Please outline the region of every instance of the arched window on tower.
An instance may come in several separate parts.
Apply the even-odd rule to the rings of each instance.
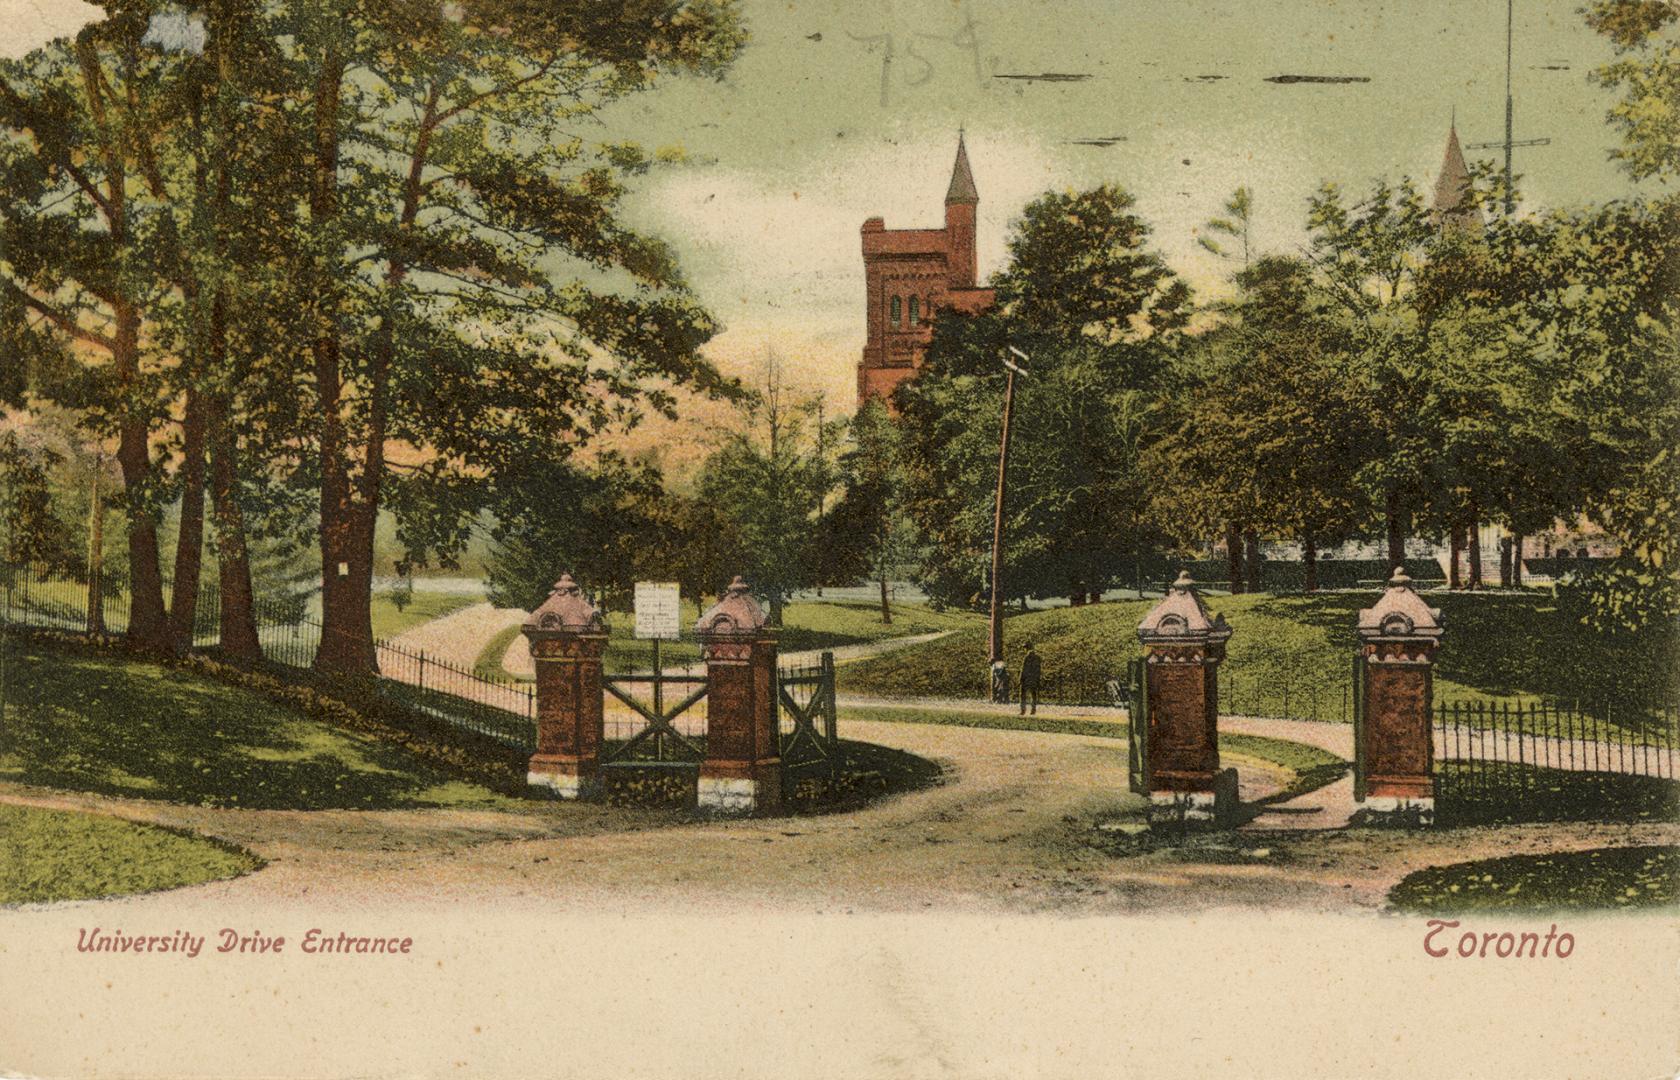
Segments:
[[[909,305],[908,324],[913,327],[918,325],[920,321],[920,302],[919,298],[912,296],[909,300]]]
[[[890,322],[892,326],[897,327],[900,325],[902,317],[902,301],[900,296],[892,296],[890,303]]]

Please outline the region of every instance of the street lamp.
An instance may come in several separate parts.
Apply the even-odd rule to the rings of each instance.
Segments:
[[[1027,375],[1027,370],[1010,359],[1009,353],[1026,363],[1030,358],[1015,346],[1008,346],[1002,362],[1008,372],[1002,418],[998,475],[994,512],[994,528],[991,577],[989,659],[994,668],[1003,661],[1002,554],[1003,510],[1016,375]]]

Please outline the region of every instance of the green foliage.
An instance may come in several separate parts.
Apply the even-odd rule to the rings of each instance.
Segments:
[[[1608,112],[1611,123],[1622,130],[1624,145],[1609,152],[1636,181],[1655,177],[1663,182],[1680,173],[1680,43],[1673,30],[1678,14],[1673,4],[1657,0],[1594,0],[1583,9],[1590,27],[1612,40],[1619,58],[1591,72],[1593,82],[1622,92],[1622,97]]]
[[[262,867],[262,861],[248,852],[220,843],[169,829],[86,813],[0,805],[0,895],[0,905],[95,899],[156,891],[236,877]]]
[[[1397,910],[1416,912],[1529,911],[1533,912],[1619,910],[1670,906],[1680,899],[1680,850],[1671,847],[1649,846],[1609,848],[1548,854],[1512,856],[1426,868],[1404,877],[1389,893],[1388,904]],[[1457,938],[1444,935],[1437,943],[1456,948]]]
[[[940,603],[976,603],[987,586],[1005,369],[1000,361],[1010,346],[1029,354],[1028,375],[1017,379],[1004,517],[1006,586],[1011,598],[1101,590],[1114,575],[1118,556],[1144,546],[1159,535],[1145,519],[1146,485],[1139,463],[1153,386],[1187,316],[1188,289],[1147,245],[1149,229],[1132,211],[1133,198],[1116,187],[1106,186],[1079,193],[1048,193],[1028,204],[1010,240],[1011,263],[996,279],[999,307],[979,316],[942,313],[921,374],[898,391],[904,439],[905,509],[926,543],[918,580]]]
[[[1146,455],[1146,469],[1154,479],[1154,502],[1182,542],[1220,533],[1228,524],[1328,545],[1365,533],[1373,515],[1369,492],[1354,480],[1360,464],[1371,455],[1376,436],[1369,403],[1352,361],[1352,335],[1302,261],[1267,255],[1237,274],[1238,297],[1221,308],[1226,320],[1184,351],[1174,395]]]
[[[906,469],[903,433],[880,398],[871,398],[858,409],[849,426],[850,446],[841,456],[840,469],[845,491],[838,503],[822,517],[822,577],[826,584],[863,579],[886,580],[911,576],[916,569],[918,550],[916,529],[905,508]],[[889,617],[885,607],[881,617]]]
[[[741,424],[724,436],[721,446],[705,459],[698,482],[700,499],[732,526],[725,564],[746,578],[760,600],[769,603],[774,617],[779,617],[782,604],[794,590],[822,583],[824,533],[818,526],[819,510],[838,480],[825,451],[836,432],[820,418],[820,398],[795,394],[783,381],[776,356],[767,358],[763,385],[741,409]]]
[[[50,451],[32,450],[22,444],[15,431],[0,432],[0,561],[13,564],[38,563],[64,568],[76,562],[70,531],[55,511],[49,473],[58,460]]]

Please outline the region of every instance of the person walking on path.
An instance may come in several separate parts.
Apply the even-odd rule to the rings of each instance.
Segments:
[[[1031,713],[1036,716],[1036,711],[1041,673],[1041,660],[1034,647],[1029,645],[1022,664],[1019,684],[1020,688],[1020,713],[1025,716],[1028,711],[1027,701],[1029,692],[1032,698]]]

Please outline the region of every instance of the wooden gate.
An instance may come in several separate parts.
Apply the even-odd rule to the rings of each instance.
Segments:
[[[1367,667],[1363,653],[1356,653],[1353,659],[1351,695],[1352,699],[1353,749],[1353,785],[1355,802],[1363,802],[1366,797],[1366,773],[1364,727],[1365,691],[1364,681]]]
[[[669,765],[697,767],[704,758],[707,717],[704,707],[709,682],[704,675],[658,673],[608,676],[603,679],[607,708],[603,710],[603,736],[600,761],[602,766],[632,766]],[[667,686],[682,693],[673,706],[665,706]]]
[[[838,751],[834,661],[832,652],[823,652],[818,665],[807,667],[779,668],[777,674],[777,694],[779,750],[784,772],[803,769],[827,770],[832,775],[837,765]]]
[[[1148,778],[1148,701],[1145,664],[1141,658],[1130,661],[1128,669],[1131,697],[1128,714],[1128,761],[1130,790],[1141,795],[1149,795]]]

